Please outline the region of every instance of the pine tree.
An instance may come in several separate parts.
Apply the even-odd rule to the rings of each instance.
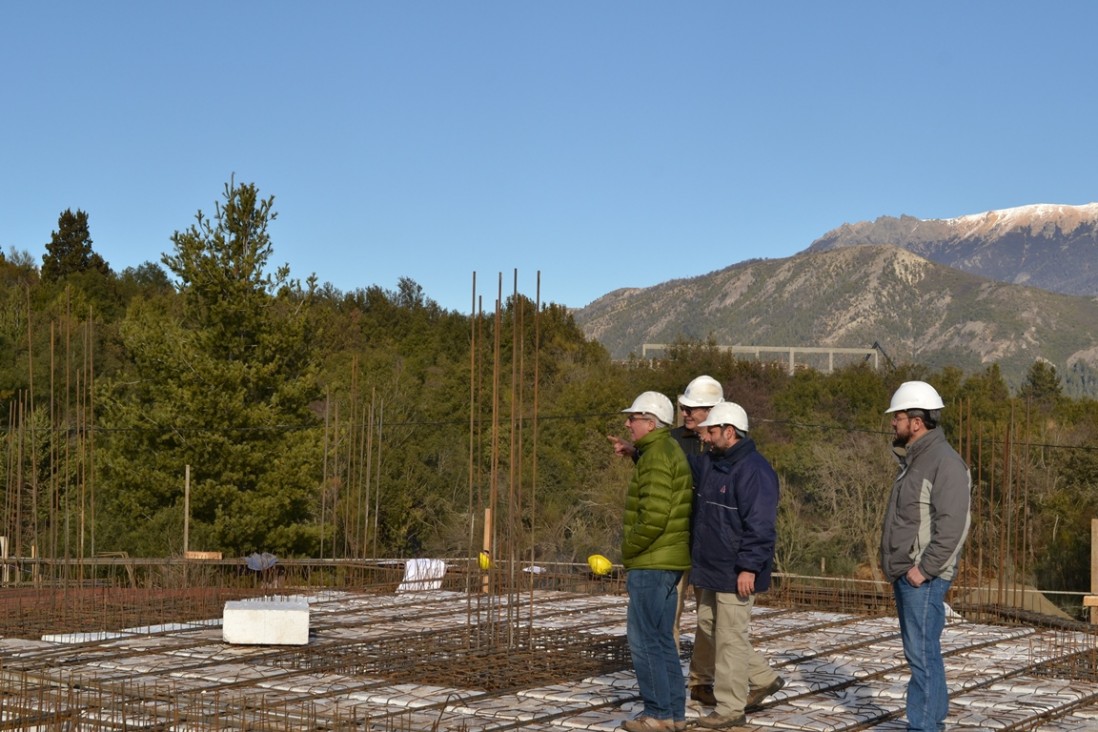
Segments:
[[[79,209],[74,214],[71,209],[67,209],[59,215],[57,231],[52,232],[50,243],[46,245],[47,253],[43,256],[42,277],[45,281],[55,282],[73,273],[95,271],[105,274],[110,274],[110,267],[101,256],[93,251],[87,213]]]
[[[1019,391],[1019,396],[1025,399],[1048,406],[1052,405],[1062,397],[1062,386],[1055,366],[1043,359],[1037,359],[1028,369],[1025,380]]]
[[[274,219],[273,198],[261,199],[255,185],[229,183],[212,219],[199,212],[191,229],[173,234],[174,252],[162,260],[178,280],[180,307],[174,308],[152,301],[132,307],[122,332],[136,378],[115,381],[106,410],[111,428],[131,430],[110,443],[103,461],[105,481],[111,480],[116,503],[132,516],[144,516],[160,534],[149,536],[147,530],[113,532],[126,534],[132,551],[177,550],[182,522],[182,491],[185,466],[191,465],[190,547],[234,553],[261,551],[297,555],[316,553],[319,538],[313,503],[319,481],[319,427],[309,405],[318,395],[306,303],[308,298],[283,266],[273,276],[265,271],[273,247],[266,226]]]

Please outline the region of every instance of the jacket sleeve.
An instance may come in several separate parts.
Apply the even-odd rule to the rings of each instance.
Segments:
[[[709,462],[709,455],[698,453],[700,454],[686,454],[688,464],[691,470],[692,480],[695,487],[700,485],[706,467]]]
[[[930,519],[931,523],[930,540],[919,559],[919,569],[925,576],[936,577],[953,564],[961,549],[969,529],[971,476],[966,465],[956,454],[946,456],[938,466],[930,495]]]
[[[645,550],[664,533],[670,516],[672,492],[672,465],[663,453],[652,451],[642,456],[635,469],[637,471],[638,501],[635,522],[630,526],[625,527],[623,539],[623,557],[635,557]],[[672,444],[675,450],[680,450],[677,446]]]
[[[735,568],[737,572],[744,571],[760,574],[772,557],[776,541],[776,523],[779,488],[776,474],[766,466],[754,465],[739,476],[735,487],[742,529],[740,544],[736,559]]]

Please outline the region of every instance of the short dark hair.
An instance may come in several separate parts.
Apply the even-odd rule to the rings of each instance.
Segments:
[[[941,415],[941,409],[927,410],[915,408],[906,410],[909,419],[917,417],[923,421],[924,425],[927,429],[934,429],[938,425]]]

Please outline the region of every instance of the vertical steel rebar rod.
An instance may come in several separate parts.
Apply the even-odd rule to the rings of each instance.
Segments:
[[[469,347],[468,437],[467,474],[467,505],[466,518],[468,525],[468,554],[472,556],[476,554],[475,543],[475,502],[474,498],[476,490],[475,473],[476,440],[477,412],[476,373],[478,340],[477,336],[476,285],[476,272],[472,272]],[[469,571],[466,575],[466,628],[472,625],[472,592],[471,581],[474,575]]]
[[[517,605],[517,533],[521,526],[521,425],[519,419],[522,408],[522,352],[523,308],[519,300],[518,285],[518,273],[516,268],[513,273],[511,332],[511,364],[509,426],[509,455],[508,504],[506,534],[506,555],[508,559],[507,594],[508,602],[507,621],[507,648],[514,648]]]
[[[528,621],[529,627],[533,629],[534,610],[535,568],[536,554],[538,456],[539,449],[538,430],[540,365],[541,277],[539,270],[536,277],[536,295],[534,317],[534,351],[533,384],[532,433],[530,499],[530,548],[529,553],[531,570],[529,588],[529,614]]]

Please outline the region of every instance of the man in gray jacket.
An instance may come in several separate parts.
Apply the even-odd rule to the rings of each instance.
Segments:
[[[908,730],[931,731],[943,730],[949,702],[940,642],[945,622],[944,598],[951,584],[970,523],[970,475],[967,465],[946,440],[938,424],[944,404],[938,392],[926,382],[914,381],[903,383],[893,396],[888,410],[894,435],[893,448],[899,461],[899,473],[893,484],[883,526],[881,545],[881,568],[894,590],[904,652],[911,674],[907,690],[906,707]]]

